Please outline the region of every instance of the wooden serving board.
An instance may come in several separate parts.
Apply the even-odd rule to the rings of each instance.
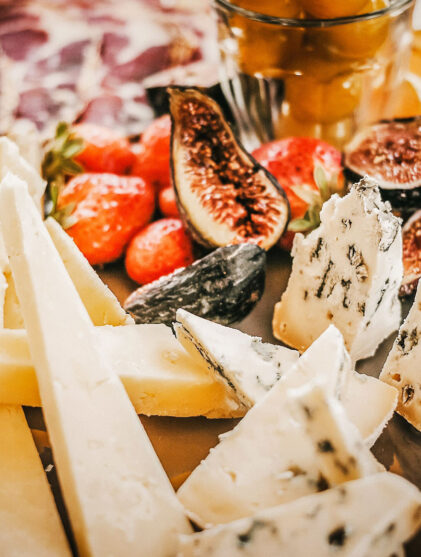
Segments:
[[[148,417],[140,416],[141,420],[162,463],[173,485],[177,489],[199,463],[218,442],[218,435],[232,429],[238,420],[212,420],[204,418],[186,418]],[[374,454],[386,468],[407,478],[421,489],[421,435],[401,417],[396,414],[373,448]],[[274,304],[278,301],[287,284],[291,266],[291,259],[287,254],[278,250],[273,250],[268,256],[265,293],[250,315],[235,327],[249,334],[262,337],[265,342],[278,343],[272,334],[271,323]],[[42,458],[70,539],[71,533],[61,497],[45,427],[40,409],[26,409],[26,415]],[[100,272],[100,275],[122,302],[137,286],[126,275],[121,264],[111,266]],[[379,347],[375,356],[359,363],[358,370],[372,376],[378,377],[385,359],[392,345],[394,339],[393,335]],[[407,547],[407,557],[421,557],[421,532]],[[410,303],[405,303],[403,309],[405,315],[408,310]]]

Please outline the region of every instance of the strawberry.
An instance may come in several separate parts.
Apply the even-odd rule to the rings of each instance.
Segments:
[[[86,171],[120,174],[128,174],[136,158],[131,149],[130,144],[126,138],[113,130],[90,123],[83,123],[73,126],[71,132],[73,137],[82,139],[83,143],[83,148],[74,158],[75,162],[79,163]]]
[[[344,182],[341,160],[341,153],[334,147],[319,139],[302,137],[291,137],[264,144],[253,152],[253,156],[268,170],[273,174],[283,188],[289,200],[291,211],[291,219],[286,234],[281,238],[280,245],[286,249],[291,249],[293,239],[296,232],[308,232],[319,226],[320,222],[319,214],[323,203],[334,193],[340,192],[343,188]]]
[[[153,185],[139,177],[129,177],[110,174],[83,173],[74,177],[63,187],[58,195],[56,217],[61,220],[70,235],[92,265],[109,263],[119,258],[123,253],[126,246],[133,236],[150,221],[154,212],[155,204],[155,195]]]
[[[174,188],[170,186],[160,190],[158,198],[159,208],[162,215],[166,217],[170,217],[179,218],[180,215],[178,210]]]
[[[146,284],[172,272],[178,268],[190,265],[194,260],[192,243],[184,228],[181,219],[165,218],[152,223],[136,234],[127,248],[125,263],[127,273],[133,280],[141,284]]]
[[[158,190],[167,187],[171,185],[170,155],[171,121],[169,115],[165,115],[152,122],[142,135],[139,143],[133,146],[133,151],[137,157],[132,169],[132,174],[143,177],[150,181],[156,186]]]

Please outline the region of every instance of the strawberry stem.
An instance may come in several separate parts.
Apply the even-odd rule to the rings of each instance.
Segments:
[[[69,224],[70,214],[73,210],[74,206],[69,210],[68,206],[59,210],[57,207],[58,199],[61,191],[65,184],[68,177],[84,172],[83,167],[74,160],[74,157],[84,149],[84,144],[82,139],[73,136],[72,131],[68,124],[64,122],[61,122],[57,125],[55,137],[49,144],[42,163],[42,173],[44,178],[48,183],[49,200],[46,204],[46,215],[51,216],[60,222],[64,228],[67,222],[67,227],[72,225]]]

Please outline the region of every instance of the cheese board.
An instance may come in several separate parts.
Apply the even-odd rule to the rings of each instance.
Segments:
[[[71,2],[61,10],[47,2],[6,3],[0,12],[2,98],[0,108],[0,244],[0,515],[0,553],[10,557],[32,555],[195,557],[235,555],[342,555],[346,557],[418,557],[421,551],[421,489],[420,388],[418,377],[421,284],[412,300],[421,272],[417,212],[402,226],[417,206],[421,173],[418,162],[421,105],[414,87],[402,77],[410,42],[413,0],[362,0],[334,5],[304,0],[276,2],[265,0],[256,14],[254,0],[214,0],[223,75],[220,84],[202,77],[215,61],[216,41],[208,3],[122,0],[117,14],[112,0],[91,3]],[[395,85],[408,86],[417,99],[405,108],[413,118],[370,123],[380,116],[399,116],[399,95],[386,95]],[[354,142],[346,143],[368,122]]]

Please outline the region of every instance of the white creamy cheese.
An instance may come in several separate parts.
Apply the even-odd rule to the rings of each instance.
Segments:
[[[207,365],[214,377],[225,385],[226,389],[236,395],[248,408],[260,400],[291,367],[298,358],[297,352],[263,342],[258,338],[252,337],[241,332],[204,319],[181,309],[177,311],[177,321],[174,325],[177,338],[186,349],[199,361]],[[331,385],[332,391],[342,402],[350,419],[357,427],[366,443],[370,446],[374,443],[393,414],[397,401],[397,391],[376,379],[354,371],[344,345],[343,337],[335,327],[330,326],[326,332],[322,349],[318,350],[317,345],[313,346],[313,355],[311,361],[313,377],[322,377],[325,369],[337,370],[329,377],[325,376],[325,380]],[[329,367],[328,360],[341,360],[344,365]]]
[[[146,556],[167,557],[172,554],[177,535],[192,531],[181,506],[119,379],[108,365],[96,342],[93,325],[23,182],[9,173],[0,184],[0,220],[25,324],[31,356],[36,370],[44,414],[64,499],[80,555],[96,557],[139,556],[139,547]]]
[[[44,194],[46,186],[46,182],[42,178],[37,170],[30,165],[20,153],[17,145],[12,140],[4,136],[0,138],[0,181],[6,176],[9,171],[27,183],[29,192],[37,207],[40,208],[41,199]]]
[[[305,237],[298,233],[294,239],[292,272],[287,287],[280,301],[275,307],[273,322],[273,331],[276,338],[301,351],[305,350],[330,324],[334,324],[342,333],[353,361],[373,355],[381,342],[399,327],[401,313],[398,294],[403,272],[402,259],[402,240],[400,222],[392,213],[389,204],[382,202],[378,188],[373,182],[365,179],[352,187],[351,191],[342,199],[336,194],[322,206],[320,227]]]
[[[0,406],[0,555],[7,557],[70,557],[71,553],[64,532],[45,473],[22,409],[17,406]]]
[[[194,520],[202,527],[226,522],[251,515],[263,508],[290,501],[307,494],[333,485],[338,479],[337,472],[324,476],[329,467],[320,465],[321,457],[326,464],[331,456],[321,452],[314,440],[319,431],[309,429],[307,420],[298,414],[301,404],[298,397],[292,398],[289,390],[308,384],[314,377],[312,355],[318,355],[330,346],[330,329],[314,343],[287,374],[279,380],[264,398],[255,404],[234,430],[222,436],[219,443],[193,472],[178,491],[178,497]],[[349,469],[350,479],[369,471],[378,472],[378,464],[366,446],[358,440],[359,435],[355,427],[337,407],[334,403],[328,403],[326,412],[324,430],[325,439],[336,438],[343,432],[342,444],[334,442],[339,448],[335,455],[337,461],[344,462],[354,459],[355,467]],[[335,389],[333,382],[325,379],[331,376],[338,377],[344,365],[342,357],[327,362],[322,370],[318,369],[320,380],[327,398],[331,399]]]
[[[250,336],[235,329],[226,327],[194,315],[182,309],[178,309],[174,328],[177,338],[187,351],[201,363],[206,362],[213,376],[221,381],[228,390],[232,390],[247,407],[251,406],[271,389],[278,379],[284,375],[297,361],[299,356],[298,352],[284,347],[263,343],[260,338]]]
[[[48,231],[83,302],[91,318],[94,325],[123,325],[135,322],[124,310],[121,306],[116,297],[111,291],[103,282],[82,253],[78,248],[73,240],[54,219],[48,218],[45,222]]]
[[[421,431],[421,325],[421,283],[419,283],[414,301],[409,313],[402,326],[380,374],[380,379],[398,389],[399,397],[397,412],[401,415],[416,428]]]
[[[303,497],[296,501],[261,511],[255,515],[190,536],[181,536],[178,557],[241,557],[248,556],[281,557],[325,557],[332,555],[343,557],[385,557],[393,555],[393,550],[413,536],[421,525],[421,495],[416,487],[404,479],[387,472],[356,480],[320,493]]]
[[[41,200],[46,188],[46,183],[41,177],[39,173],[21,156],[18,146],[8,137],[2,136],[0,139],[0,181],[4,178],[9,171],[28,183],[29,191],[38,209],[41,210]],[[8,259],[5,249],[2,236],[0,231],[0,327],[18,327],[21,322],[19,307],[15,302],[13,285],[9,285],[10,277]]]
[[[107,361],[120,378],[135,409],[138,414],[185,417],[205,415],[210,418],[220,418],[239,417],[245,414],[245,410],[236,398],[231,397],[224,386],[212,377],[203,363],[195,361],[176,340],[170,328],[161,324],[140,324],[115,327],[111,326],[96,327],[94,333],[100,349]],[[41,406],[36,376],[29,348],[25,329],[15,330],[0,329],[0,404],[15,404],[29,406]]]

